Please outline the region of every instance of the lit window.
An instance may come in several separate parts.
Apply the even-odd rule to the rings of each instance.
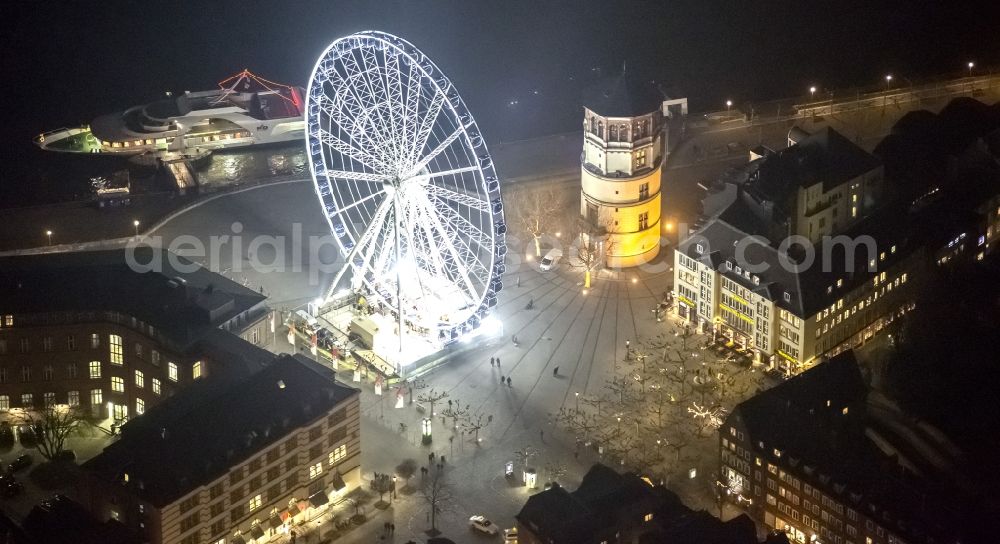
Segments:
[[[651,513],[646,513],[644,517],[644,522],[648,522],[652,520],[653,518],[653,514]]]
[[[3,318],[3,326],[6,327],[13,327],[14,325],[14,319],[12,315],[5,315]]]
[[[80,406],[80,400],[79,391],[68,391],[68,406]]]
[[[117,392],[124,392],[124,380],[122,377],[114,376],[111,379],[111,387],[112,391]]]
[[[328,457],[328,461],[330,465],[334,465],[343,459],[346,455],[346,445],[342,445],[338,447],[333,451],[329,453]]]
[[[261,507],[262,503],[262,498],[260,494],[258,494],[251,498],[248,503],[248,507],[250,511],[256,510],[256,509]]]
[[[139,370],[135,370],[135,385],[140,388],[144,388],[144,373]]]
[[[93,389],[90,396],[91,400],[91,406],[100,406],[103,401],[102,399],[103,395],[101,389]]]
[[[309,466],[309,479],[314,479],[322,474],[322,462]]]
[[[111,363],[120,365],[123,364],[123,349],[122,338],[120,335],[109,335],[109,355]]]
[[[178,380],[178,368],[176,364],[172,362],[168,362],[168,379],[175,382]]]
[[[33,407],[33,398],[31,393],[26,393],[21,395],[21,403],[22,407]]]
[[[56,403],[55,398],[55,392],[46,392],[43,396],[44,407],[51,407]]]
[[[202,375],[202,361],[196,361],[192,366],[192,375],[193,379],[199,379]]]
[[[152,390],[154,394],[159,395],[161,394],[161,383],[159,379],[153,377],[152,382]]]
[[[10,399],[8,395],[0,395],[0,411],[10,411]]]
[[[91,379],[101,378],[101,361],[91,361],[89,364],[89,375]]]
[[[145,408],[145,404],[143,399],[137,397],[136,402],[136,411],[137,415],[142,415],[144,412]]]

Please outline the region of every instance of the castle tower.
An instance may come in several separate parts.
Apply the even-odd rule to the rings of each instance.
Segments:
[[[603,243],[604,264],[609,267],[634,267],[656,258],[660,248],[661,182],[661,168],[664,156],[664,119],[662,111],[664,96],[649,83],[635,83],[621,75],[602,81],[584,96],[584,138],[581,173],[581,215],[589,236],[594,236]]]

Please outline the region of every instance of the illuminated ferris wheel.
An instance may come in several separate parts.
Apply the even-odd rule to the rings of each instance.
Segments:
[[[497,300],[505,252],[505,226],[498,178],[478,126],[452,83],[430,59],[405,40],[382,32],[367,31],[342,38],[331,44],[317,62],[310,79],[307,100],[307,143],[315,186],[333,234],[348,262],[331,287],[332,294],[346,271],[351,271],[353,286],[363,290],[371,301],[384,303],[396,313],[402,327],[404,319],[411,327],[447,341],[478,327]]]

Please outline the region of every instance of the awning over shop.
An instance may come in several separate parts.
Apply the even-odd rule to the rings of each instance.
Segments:
[[[335,491],[339,491],[345,488],[346,484],[343,479],[339,471],[334,473],[332,480],[332,485]]]
[[[250,528],[250,533],[251,537],[255,539],[259,539],[263,537],[265,533],[260,524],[255,524]]]
[[[276,513],[271,516],[269,520],[269,524],[270,528],[275,529],[279,528],[283,523],[282,514],[286,513],[284,512],[281,514]]]
[[[309,501],[313,507],[319,507],[329,503],[329,499],[325,491],[320,491],[309,497]]]
[[[231,544],[246,544],[245,538],[241,535],[237,535],[231,540]]]
[[[297,503],[297,507],[299,511],[300,512],[304,512],[309,506],[309,505],[308,501],[302,500]]]

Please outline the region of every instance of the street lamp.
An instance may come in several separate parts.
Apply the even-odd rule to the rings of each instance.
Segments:
[[[817,90],[815,86],[810,86],[809,91],[811,95],[811,100],[813,99],[816,91]]]
[[[575,392],[576,406],[576,411],[579,412],[579,392]]]
[[[50,230],[46,230],[45,234],[46,234],[48,241],[48,245],[52,246],[51,245],[52,243],[52,239],[51,239],[53,232]]]
[[[886,86],[887,91],[889,90],[893,76],[890,74],[885,76]]]
[[[969,74],[970,78],[972,76],[972,72],[975,65],[974,62],[971,61],[967,63]]]
[[[727,112],[730,111],[731,105],[732,107],[732,102],[731,100],[727,100],[726,102]]]
[[[138,229],[140,224],[139,220],[135,220],[134,219],[133,224],[135,231],[135,237],[138,238],[139,234]]]

